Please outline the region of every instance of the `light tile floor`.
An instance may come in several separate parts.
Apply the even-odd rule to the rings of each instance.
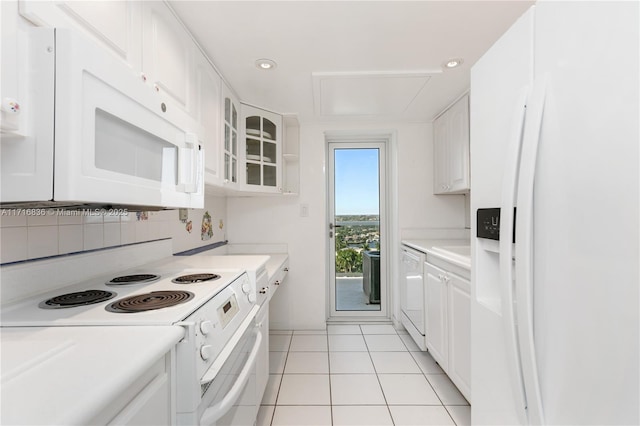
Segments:
[[[406,332],[398,332],[390,325],[364,325],[328,325],[326,331],[272,331],[270,335],[270,377],[258,417],[257,426],[350,425],[470,425],[470,407],[468,403],[428,353],[420,351]]]

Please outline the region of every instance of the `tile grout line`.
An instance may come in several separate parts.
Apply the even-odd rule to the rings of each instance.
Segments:
[[[376,376],[376,380],[377,380],[382,394],[385,402],[385,405],[389,414],[392,424],[393,425],[395,425],[395,421],[391,412],[387,398],[382,386],[378,373],[377,369],[374,362],[370,351],[363,333],[363,340],[365,341],[365,345],[367,348],[367,352]]]
[[[453,424],[457,426],[457,424],[450,413],[439,394],[437,392],[424,371],[420,368],[421,371],[427,382],[440,402],[442,407],[444,407],[444,408],[447,413]],[[428,349],[426,352],[430,355]],[[439,366],[437,362],[435,363]],[[414,360],[415,362],[415,357]]]
[[[365,335],[360,324],[359,326],[361,333],[356,335],[360,335],[364,341],[367,354],[371,363],[383,396],[384,402],[390,417],[392,424],[395,425],[395,421],[391,412],[389,403],[382,387],[378,372],[372,357],[372,354],[365,338]],[[329,397],[330,419],[331,425],[335,423],[334,415],[331,384],[332,368],[331,357],[331,353],[336,351],[331,351],[329,344],[329,338],[330,334],[328,333],[325,335],[327,346],[328,380],[329,380]],[[290,341],[288,346],[281,378],[271,419],[270,425],[272,426],[275,419],[275,412],[278,406],[283,406],[278,403],[287,364],[292,351],[294,331],[292,332]],[[419,368],[420,372],[426,380],[440,402],[440,406],[444,407],[446,412],[453,424],[458,426],[449,408],[444,403],[432,384],[429,380],[428,375],[422,368]],[[401,339],[404,346],[414,362],[420,367],[420,365],[415,358],[407,346],[407,344]],[[325,351],[299,351],[310,353]],[[291,373],[294,374],[314,374],[312,373]],[[335,373],[338,374],[353,374],[351,373]],[[400,375],[405,373],[396,373]],[[356,406],[359,404],[350,404]],[[416,406],[422,406],[420,403]],[[396,331],[395,335],[399,336]],[[399,351],[390,351],[393,352],[401,352]]]
[[[330,418],[331,424],[332,426],[334,422],[333,403],[332,399],[331,382],[331,367],[330,354],[329,339],[328,328],[327,330],[326,340],[327,346],[327,354],[328,370],[329,392],[329,398]]]
[[[284,377],[284,374],[289,355],[290,350],[293,340],[293,330],[291,334],[289,337],[290,337],[289,344],[287,350],[287,354],[285,358],[285,362],[283,368],[282,373],[278,387],[278,390],[276,394],[276,398],[274,404],[274,409],[271,417],[270,426],[273,424],[273,421],[275,417],[275,413],[278,406],[278,401],[281,388]]]

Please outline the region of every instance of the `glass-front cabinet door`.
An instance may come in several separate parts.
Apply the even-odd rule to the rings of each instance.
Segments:
[[[282,117],[274,113],[246,105],[242,105],[244,120],[246,178],[245,182],[248,190],[258,190],[266,192],[282,192],[281,175],[281,149]]]
[[[239,119],[238,106],[239,104],[226,85],[224,87],[224,133],[223,137],[224,141],[223,169],[224,173],[223,181],[225,185],[232,185],[234,186],[238,184],[238,149]]]

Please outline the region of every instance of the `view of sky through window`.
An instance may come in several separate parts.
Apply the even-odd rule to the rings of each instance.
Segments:
[[[379,173],[378,169],[379,153],[377,148],[364,148],[360,149],[335,149],[335,215],[379,215]]]

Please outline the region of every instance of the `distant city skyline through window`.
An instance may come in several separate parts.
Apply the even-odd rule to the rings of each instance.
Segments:
[[[335,154],[335,215],[379,215],[379,153],[377,148],[363,148],[361,149],[336,149]]]

